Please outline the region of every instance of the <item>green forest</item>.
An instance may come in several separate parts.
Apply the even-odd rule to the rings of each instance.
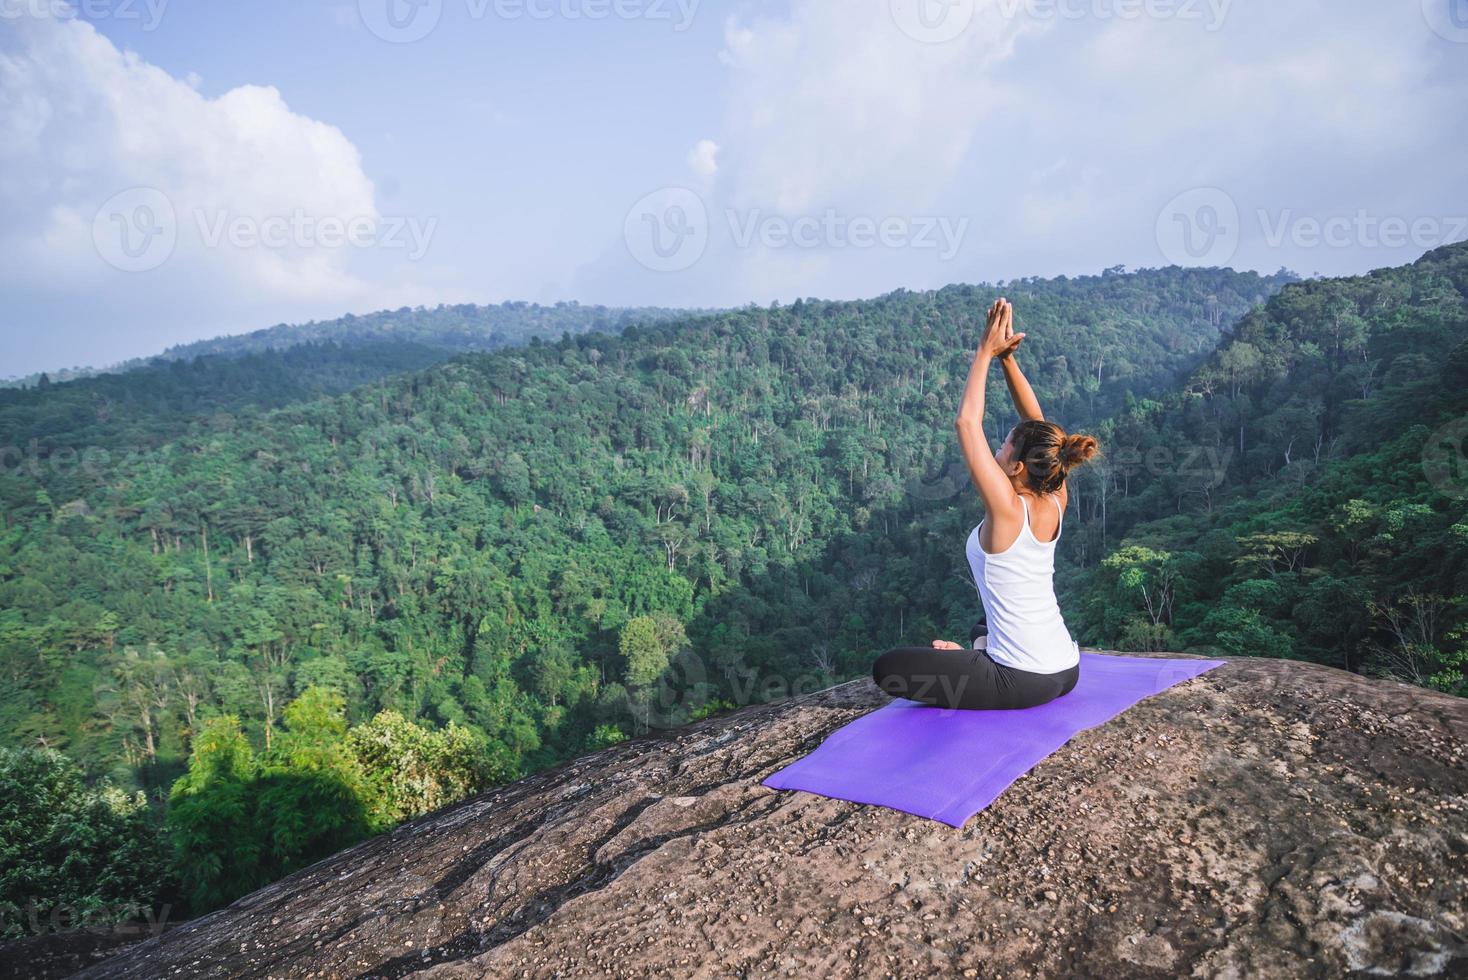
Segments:
[[[457,352],[426,334],[356,345],[334,334],[0,392],[0,745],[0,822],[81,856],[59,871],[44,845],[4,858],[22,870],[0,882],[0,924],[8,937],[53,928],[81,914],[169,904],[200,914],[366,836],[480,790],[649,730],[865,675],[874,656],[895,643],[964,637],[980,610],[962,544],[982,515],[954,442],[952,422],[986,307],[1000,294],[1014,302],[1023,363],[1050,418],[1100,437],[1104,457],[1074,478],[1059,571],[1062,609],[1083,646],[1298,658],[1462,693],[1468,652],[1468,465],[1462,454],[1468,392],[1468,246],[1440,249],[1410,266],[1337,281],[1175,268],[896,293],[865,302],[819,301],[591,323],[486,352]],[[1015,417],[996,387],[985,424],[997,444]]]

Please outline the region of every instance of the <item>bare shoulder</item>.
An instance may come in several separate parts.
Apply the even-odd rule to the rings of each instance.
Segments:
[[[978,529],[977,541],[981,550],[989,554],[995,554],[1006,550],[1020,534],[1024,522],[1022,498],[1012,492],[998,501],[986,501],[984,520]]]
[[[1019,522],[1022,518],[1022,509],[1023,505],[1020,496],[1011,490],[1007,495],[996,501],[985,501],[985,509],[990,517],[1002,520],[1012,519]]]
[[[991,534],[996,530],[1002,531],[1002,536],[1007,537],[1010,531],[1018,531],[1024,522],[1024,505],[1019,495],[1012,492],[999,501],[985,501],[985,521],[989,527]]]

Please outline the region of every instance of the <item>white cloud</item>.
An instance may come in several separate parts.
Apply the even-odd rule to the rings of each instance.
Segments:
[[[211,99],[200,93],[197,74],[180,79],[117,48],[85,21],[28,15],[10,19],[0,51],[0,204],[7,218],[0,232],[0,281],[43,304],[49,295],[64,322],[66,304],[79,294],[103,295],[118,324],[165,321],[187,305],[194,323],[233,326],[364,308],[419,300],[418,291],[384,284],[400,278],[405,248],[392,253],[381,244],[389,231],[355,145],[337,128],[293,112],[274,87],[244,85]],[[141,248],[171,217],[176,242],[163,261],[144,255],[137,271],[119,271],[118,248]],[[130,188],[121,200],[128,208],[142,200],[146,211],[99,215],[99,208]],[[337,225],[356,230],[355,244],[338,244]]]
[[[925,206],[956,173],[983,118],[993,109],[998,93],[992,69],[1011,54],[1015,40],[1033,26],[983,7],[958,37],[941,44],[921,43],[903,31],[888,0],[792,0],[787,16],[728,21],[722,60],[729,67],[732,85],[723,141],[731,174],[730,195],[735,207],[762,206],[790,213],[828,206],[869,211],[873,205],[904,212]]]
[[[1466,210],[1459,193],[1468,130],[1461,94],[1468,89],[1468,48],[1432,33],[1415,3],[1382,4],[1368,0],[1304,0],[1286,5],[1164,0],[1143,5],[1094,0],[1058,4],[1008,0],[964,0],[918,9],[912,0],[790,0],[726,22],[720,60],[729,75],[716,178],[702,192],[711,220],[710,246],[696,265],[675,274],[649,276],[630,266],[585,269],[584,283],[613,284],[615,298],[645,302],[735,303],[810,296],[846,297],[960,281],[1095,272],[1114,264],[1161,265],[1170,260],[1157,231],[1164,207],[1190,188],[1221,187],[1242,216],[1229,262],[1238,268],[1346,274],[1415,259],[1433,240],[1393,248],[1368,238],[1327,247],[1277,229],[1366,215],[1366,221],[1459,218]],[[739,215],[839,215],[847,219],[934,216],[970,222],[960,257],[947,262],[939,249],[859,248],[730,247],[726,227],[730,210]],[[918,16],[945,10],[971,16],[955,32]]]
[[[719,147],[712,139],[702,139],[689,152],[688,163],[691,170],[700,177],[711,177],[717,172],[718,164],[716,159]]]
[[[903,30],[888,0],[790,0],[789,4],[759,6],[757,14],[726,20],[719,59],[728,73],[727,99],[717,138],[718,168],[700,191],[711,223],[707,250],[692,267],[671,274],[639,269],[626,248],[611,251],[581,271],[573,282],[578,290],[623,301],[729,305],[815,295],[865,295],[901,284],[919,284],[913,270],[926,267],[920,278],[963,279],[968,271],[957,262],[937,258],[944,250],[922,217],[964,218],[941,210],[942,198],[960,171],[976,132],[1004,92],[992,71],[1033,26],[982,10],[957,37],[944,44],[921,43]],[[854,243],[852,223],[877,226],[895,220],[922,245],[912,250]],[[663,237],[672,243],[679,223],[670,215]]]
[[[1023,98],[1001,106],[992,121],[1006,141],[988,171],[1007,190],[1007,208],[990,220],[1018,214],[1010,254],[1032,265],[1060,257],[1071,268],[1100,268],[1106,252],[1131,265],[1163,263],[1153,230],[1159,208],[1182,192],[1201,187],[1220,187],[1242,213],[1239,246],[1230,264],[1272,271],[1284,264],[1303,273],[1345,274],[1412,260],[1432,243],[1390,251],[1364,241],[1337,248],[1298,248],[1267,243],[1261,211],[1273,220],[1286,213],[1326,220],[1367,212],[1379,218],[1415,219],[1463,212],[1451,190],[1461,169],[1465,132],[1461,95],[1468,59],[1425,29],[1415,5],[1313,2],[1287,5],[1233,4],[1217,32],[1175,17],[1064,22],[1004,68],[1011,85]],[[1070,165],[1037,180],[1044,160],[1060,158]]]

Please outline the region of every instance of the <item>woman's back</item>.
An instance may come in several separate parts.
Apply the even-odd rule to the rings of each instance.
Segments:
[[[954,427],[972,480],[986,508],[986,521],[970,533],[966,548],[978,592],[987,614],[987,655],[954,653],[963,649],[950,641],[934,640],[931,647],[897,647],[884,652],[873,666],[873,678],[885,692],[945,708],[981,709],[1018,709],[1042,705],[1072,691],[1078,681],[1080,653],[1061,616],[1053,587],[1054,553],[1063,520],[1067,474],[1099,451],[1094,437],[1069,433],[1046,418],[1014,355],[1025,335],[1013,331],[1013,307],[1001,296],[989,309],[984,336],[974,356]],[[997,358],[1021,421],[1010,430],[997,454],[991,447],[984,424],[986,377]],[[1053,530],[1048,506],[1031,515],[1028,499],[1050,499],[1056,506]],[[980,540],[986,537],[993,552],[986,552]]]
[[[1028,672],[1052,673],[1068,669],[1079,662],[1079,649],[1063,621],[1053,586],[1054,553],[1063,526],[1063,511],[1058,514],[1054,538],[1042,542],[1032,530],[1028,500],[1021,494],[1025,521],[1012,545],[991,555],[980,544],[981,525],[972,529],[965,547],[977,589],[985,610],[988,630],[987,653],[997,662]],[[1060,511],[1058,496],[1049,496]]]

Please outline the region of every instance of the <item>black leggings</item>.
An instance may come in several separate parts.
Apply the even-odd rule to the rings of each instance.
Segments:
[[[873,679],[886,694],[944,708],[981,709],[1015,709],[1040,705],[1070,692],[1079,680],[1079,665],[1054,673],[1038,673],[1021,670],[995,662],[985,650],[936,648],[930,647],[895,647],[880,656],[873,667]]]

